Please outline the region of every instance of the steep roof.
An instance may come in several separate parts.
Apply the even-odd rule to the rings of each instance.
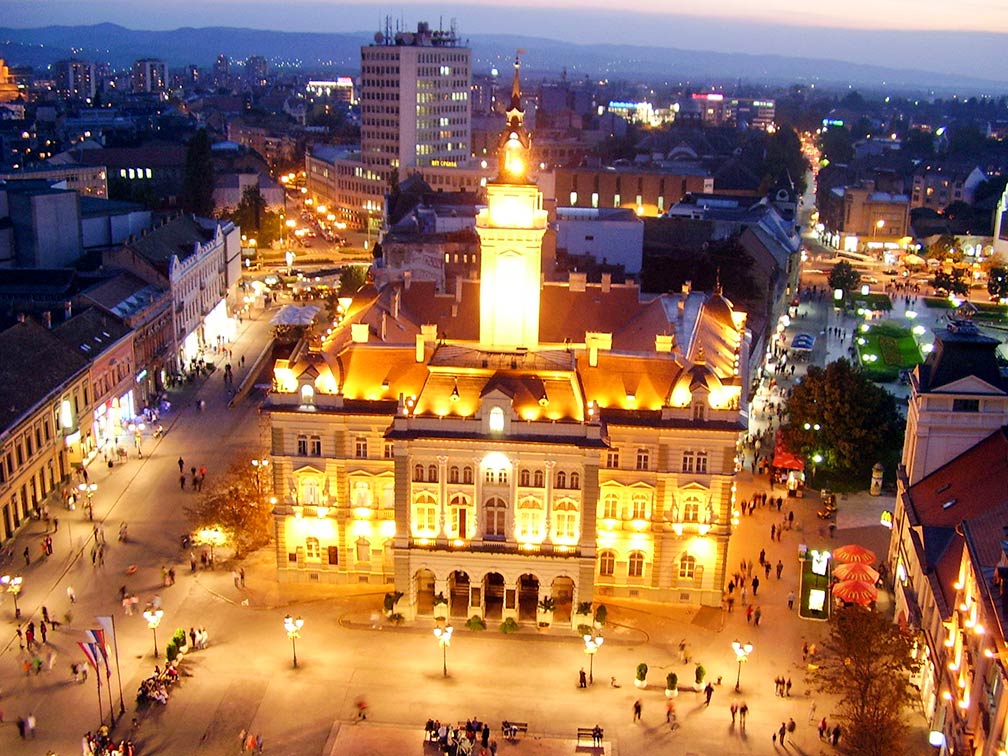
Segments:
[[[172,257],[177,257],[181,261],[195,253],[196,245],[208,242],[213,238],[213,232],[206,228],[190,215],[181,215],[151,230],[142,236],[133,240],[125,246],[146,259],[166,274]]]
[[[93,307],[78,314],[56,327],[53,332],[58,338],[85,358],[90,361],[95,359],[127,335],[131,329],[115,317]]]
[[[1001,373],[996,360],[995,351],[998,344],[997,340],[974,333],[941,332],[936,334],[934,349],[922,365],[918,366],[919,388],[920,393],[935,391],[964,378],[973,376],[1002,391],[1008,390],[1008,385]]]

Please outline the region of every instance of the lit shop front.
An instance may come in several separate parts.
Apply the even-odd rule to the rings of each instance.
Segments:
[[[130,390],[120,397],[108,400],[94,410],[93,432],[97,448],[104,448],[106,444],[113,443],[127,435],[129,426],[135,416],[134,392]]]
[[[237,321],[228,315],[226,304],[222,299],[207,315],[197,327],[185,337],[181,345],[179,357],[181,366],[186,369],[193,360],[197,360],[201,357],[208,361],[213,362],[213,355],[221,348],[231,343],[235,338],[237,331]]]

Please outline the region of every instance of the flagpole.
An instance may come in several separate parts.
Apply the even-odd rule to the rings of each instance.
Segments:
[[[110,729],[115,726],[115,717],[113,707],[111,684],[111,670],[108,663],[108,659],[106,655],[105,662],[107,685],[107,692],[109,704],[110,718]]]
[[[120,665],[118,652],[117,633],[115,628],[114,615],[111,615],[112,625],[113,642],[116,665],[117,678],[120,696],[120,716],[125,713],[125,709],[121,679]]]
[[[104,727],[104,720],[101,695],[100,672],[100,666],[96,665],[95,671],[95,675],[97,687],[100,719],[100,725]]]

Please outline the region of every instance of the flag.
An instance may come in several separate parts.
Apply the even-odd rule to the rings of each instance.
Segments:
[[[106,637],[111,637],[113,644],[116,642],[113,619],[111,616],[97,616],[96,620],[100,626],[104,631]]]
[[[92,647],[96,647],[104,662],[106,670],[107,677],[110,677],[111,673],[109,662],[109,655],[107,645],[105,641],[104,631],[101,628],[96,630],[86,630],[85,634],[89,641]]]
[[[98,663],[98,655],[100,653],[93,643],[78,642],[79,646],[96,672],[99,670]]]

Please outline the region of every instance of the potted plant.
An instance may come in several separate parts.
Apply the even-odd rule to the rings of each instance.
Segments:
[[[576,629],[579,636],[583,637],[587,636],[591,636],[593,632],[593,627],[589,625],[585,624],[579,624]]]
[[[666,697],[671,698],[678,696],[678,675],[674,672],[669,672],[666,677],[666,688],[665,693]]]
[[[179,654],[184,654],[188,652],[188,637],[184,628],[177,628],[172,637],[172,641],[177,647]]]
[[[576,609],[576,614],[583,616],[591,616],[592,603],[587,601],[584,602],[578,602]]]
[[[596,609],[594,620],[594,624],[596,628],[600,628],[604,626],[607,618],[607,608],[601,604]]]
[[[397,612],[393,612],[388,615],[388,620],[392,623],[396,625],[401,625],[405,620],[405,616],[401,613]]]
[[[538,602],[537,622],[541,626],[545,625],[547,627],[551,624],[553,619],[556,603],[554,597],[546,596]]]
[[[484,618],[477,614],[473,614],[467,621],[465,626],[472,631],[485,631],[487,626]]]
[[[516,621],[513,617],[509,617],[501,623],[500,628],[501,632],[505,634],[513,633],[518,631],[519,627]]]
[[[703,686],[706,674],[706,671],[702,664],[697,664],[695,670],[695,686],[697,690],[700,690]]]
[[[648,670],[648,665],[642,661],[641,663],[637,665],[634,683],[635,686],[642,689],[647,687],[646,677]]]
[[[444,595],[444,594],[440,592],[434,596],[433,603],[433,613],[435,618],[446,618],[448,613],[448,599]]]

